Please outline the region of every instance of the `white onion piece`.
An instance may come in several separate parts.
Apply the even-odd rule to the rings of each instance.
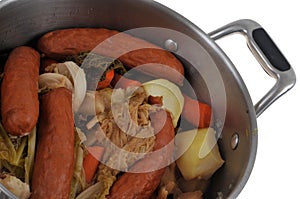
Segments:
[[[72,91],[73,91],[73,85],[71,81],[65,76],[60,74],[54,73],[45,73],[41,75],[40,75],[38,80],[39,88],[40,91],[46,89],[53,89],[57,88],[64,87]]]
[[[71,61],[66,61],[68,62],[60,63],[56,64],[54,71],[55,72],[59,74],[63,75],[69,79],[72,82],[73,86],[72,94],[73,100],[72,98],[73,106],[73,112],[77,112],[83,101],[85,97],[86,89],[87,88],[86,77],[83,69],[82,69],[75,63]]]
[[[94,107],[95,101],[95,92],[93,91],[87,91],[84,99],[82,104],[81,105],[79,109],[79,112],[84,115],[95,115],[95,105]]]
[[[62,64],[59,64],[57,67],[59,73],[64,75],[70,78],[70,79],[73,83],[74,88],[73,97],[73,111],[76,112],[77,112],[85,97],[85,95],[87,87],[86,77],[83,69],[82,69],[75,63],[71,61],[67,61]]]

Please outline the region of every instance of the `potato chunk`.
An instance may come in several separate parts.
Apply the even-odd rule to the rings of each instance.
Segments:
[[[217,141],[215,137],[215,133],[214,129],[210,128],[204,129],[198,129],[182,132],[177,135],[175,140],[177,149],[177,153],[184,153],[176,162],[177,165],[183,176],[185,180],[200,179],[209,179],[217,169],[218,169],[223,165],[224,161],[221,157],[218,146]]]

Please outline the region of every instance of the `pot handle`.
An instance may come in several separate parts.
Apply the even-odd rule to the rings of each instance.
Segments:
[[[257,103],[254,107],[256,112],[256,116],[259,117],[271,104],[288,91],[295,85],[296,81],[296,76],[292,68],[284,56],[280,51],[276,45],[272,40],[266,31],[256,22],[252,20],[247,19],[243,19],[231,23],[220,28],[208,34],[212,39],[216,40],[233,33],[240,33],[247,38],[247,44],[249,48],[257,60],[261,65],[266,72],[272,77],[276,79],[275,85],[270,89],[268,93],[263,96]]]

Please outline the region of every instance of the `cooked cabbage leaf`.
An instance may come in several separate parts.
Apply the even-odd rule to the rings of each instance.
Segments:
[[[24,150],[27,144],[27,137],[17,138],[15,139],[17,139],[16,143],[19,143],[15,148],[14,143],[13,145],[12,141],[4,129],[1,123],[0,124],[0,160],[5,160],[9,162],[12,165],[24,168]]]
[[[78,193],[85,189],[86,187],[85,175],[83,168],[83,161],[85,153],[84,152],[84,147],[82,144],[83,141],[85,141],[84,135],[79,128],[75,128],[75,135],[74,150],[75,152],[74,157],[75,159],[74,170],[72,178],[71,187],[71,191],[69,199],[74,199]]]
[[[24,178],[24,168],[16,166],[15,166],[11,164],[6,160],[0,160],[0,167],[2,172],[0,173],[4,172],[2,173],[9,173],[11,175],[15,176],[20,179],[23,180]]]
[[[35,154],[36,136],[36,126],[33,130],[29,135],[19,138],[10,138],[9,136],[0,122],[0,169],[9,172],[11,175],[15,176],[21,180],[25,180],[25,182],[29,184],[33,167]]]
[[[35,126],[33,130],[28,136],[28,140],[27,157],[25,159],[25,182],[29,184],[30,182],[33,168],[35,155],[36,137],[36,128]]]
[[[0,159],[2,160],[6,160],[10,162],[11,162],[12,158],[13,160],[15,156],[16,158],[16,152],[14,148],[14,146],[11,141],[4,129],[1,123],[0,126]]]

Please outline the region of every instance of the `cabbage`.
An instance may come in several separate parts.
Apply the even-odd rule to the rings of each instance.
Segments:
[[[8,162],[9,161],[4,160],[0,160],[0,166],[1,170],[4,170],[4,173],[8,173],[14,176],[15,176],[20,179],[24,179],[24,168],[16,166],[13,165]]]
[[[24,168],[24,150],[27,144],[27,137],[17,138],[14,140],[16,144],[14,145],[12,141],[4,129],[1,123],[0,124],[0,161],[5,160],[11,165],[19,167]]]
[[[35,154],[36,136],[36,126],[33,130],[29,135],[21,138],[10,138],[4,129],[0,122],[0,168],[1,172],[4,169],[8,171],[12,175],[13,175],[29,184],[32,172],[34,161]]]
[[[82,133],[80,129],[76,128],[75,131],[74,151],[75,151],[74,157],[75,159],[74,169],[71,184],[71,188],[70,199],[74,199],[79,192],[86,188],[86,184],[84,172],[83,167],[84,151],[84,147],[82,144],[82,142],[86,140],[84,133]]]
[[[36,128],[35,126],[33,130],[28,136],[28,144],[27,157],[25,159],[25,182],[29,184],[30,182],[31,177],[33,168],[35,155],[36,137]]]
[[[15,162],[16,152],[14,146],[4,129],[1,123],[0,126],[0,159],[3,160],[7,160],[9,162]]]

